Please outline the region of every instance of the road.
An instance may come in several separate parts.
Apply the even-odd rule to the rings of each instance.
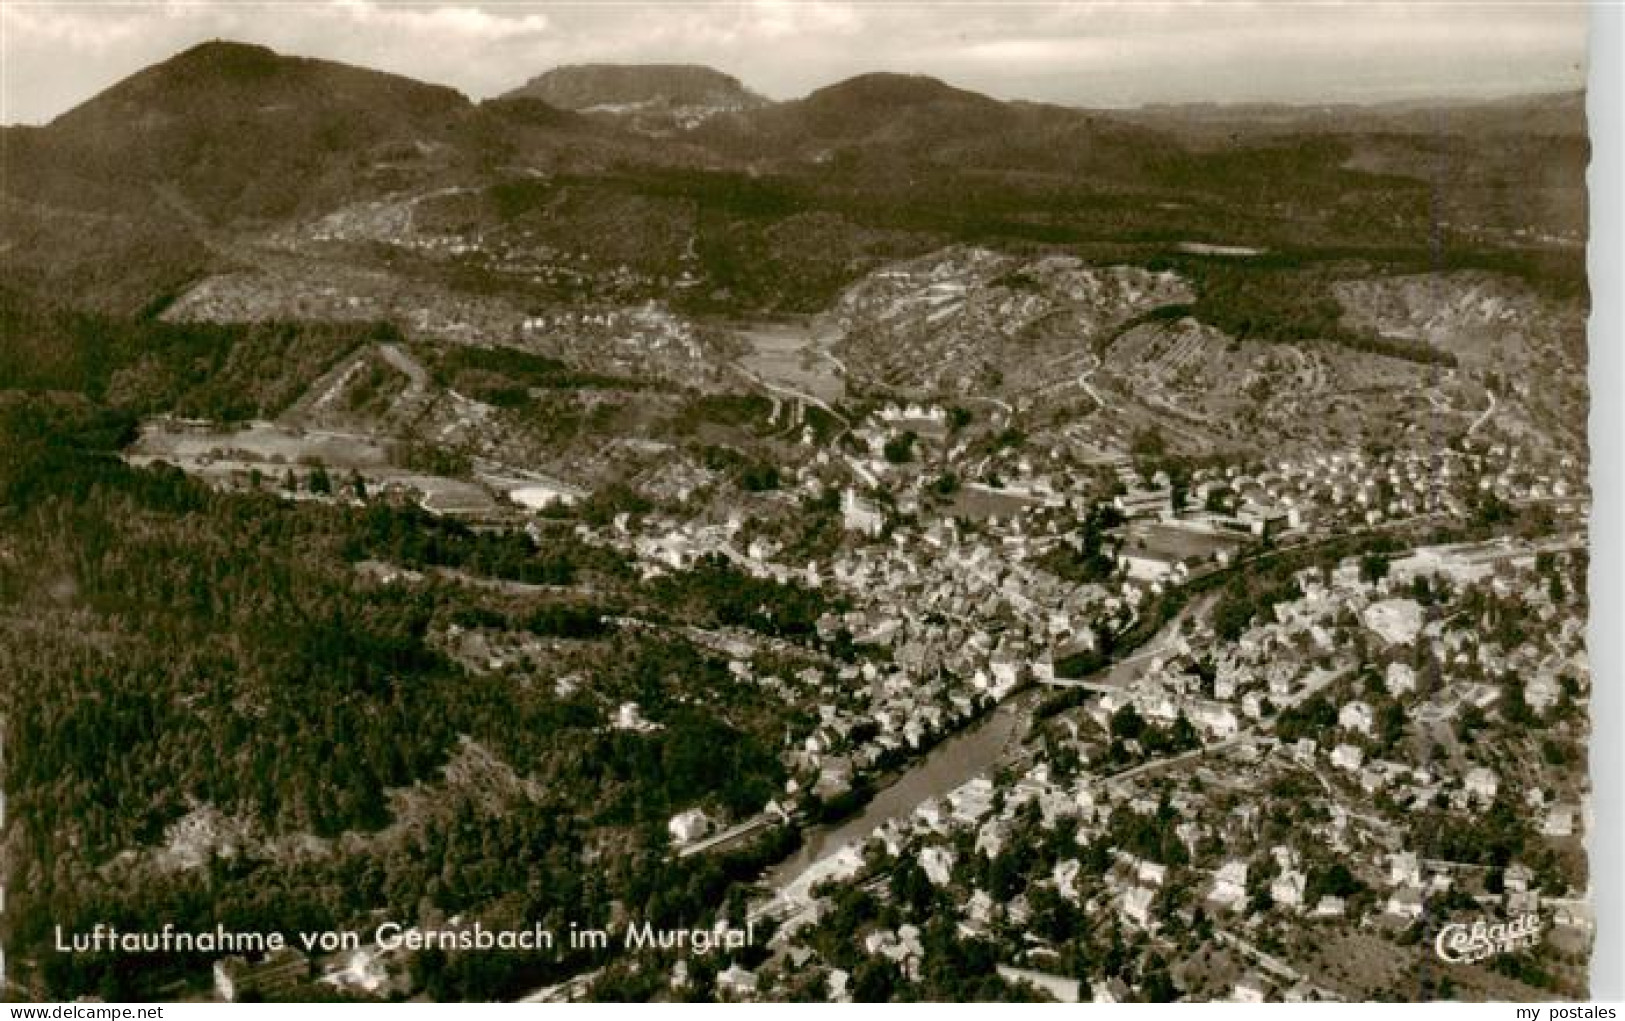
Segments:
[[[581,999],[603,969],[596,969],[573,977],[561,983],[535,990],[514,1002],[522,1003],[552,1003],[573,1002]]]
[[[1148,774],[1157,773],[1210,756],[1217,755],[1251,742],[1260,735],[1273,730],[1274,718],[1259,721],[1229,738],[1207,744],[1193,750],[1150,761],[1104,778],[1106,783],[1121,784]],[[1324,675],[1295,694],[1282,699],[1281,708],[1293,708],[1353,674],[1355,668],[1350,667]]]
[[[294,426],[318,416],[329,408],[364,366],[369,355],[375,350],[387,362],[408,378],[408,386],[397,399],[396,404],[420,402],[428,392],[430,378],[426,369],[397,344],[385,343],[359,348],[316,381],[281,417],[280,422]]]
[[[1045,385],[1030,394],[1032,398],[1070,386],[1076,386],[1084,390],[1100,409],[1106,410],[1109,406],[1105,400],[1093,387],[1090,380],[1103,364],[1101,358],[1092,352],[1086,352],[1090,364],[1075,377],[1064,378]],[[1050,361],[1049,365],[1058,366],[1073,359],[1076,355],[1070,352]]]
[[[718,847],[750,836],[763,829],[788,822],[787,818],[764,811],[713,835],[683,847],[678,852],[678,857],[683,858],[710,851]]]
[[[1497,409],[1498,404],[1497,399],[1493,391],[1486,387],[1485,391],[1489,401],[1488,406],[1468,428],[1467,434],[1471,435],[1488,422]]]
[[[1076,382],[1085,391],[1101,410],[1108,410],[1108,404],[1092,386],[1090,379],[1101,366],[1101,361],[1098,356],[1090,355],[1092,362],[1089,368],[1078,376]]]
[[[1210,594],[1185,604],[1132,654],[1094,671],[1089,678],[1059,678],[1041,683],[1051,687],[1074,688],[1103,692],[1119,689],[1134,680],[1140,665],[1155,658],[1169,655],[1175,648],[1175,640],[1181,631],[1184,622],[1193,615],[1205,612],[1218,597]],[[1118,632],[1128,633],[1138,624],[1140,617],[1136,608],[1133,619]]]
[[[419,396],[427,389],[430,380],[427,369],[397,344],[393,343],[379,344],[379,351],[388,362],[408,377],[410,385],[408,393],[402,396]]]
[[[780,395],[820,409],[841,423],[843,431],[849,431],[852,427],[850,420],[827,402],[811,394],[780,384],[769,381],[753,371],[735,362],[733,367],[754,384],[766,390],[772,395]]]
[[[1307,981],[1302,974],[1281,960],[1260,950],[1249,942],[1225,930],[1216,929],[1215,934],[1221,941],[1227,943],[1252,960],[1263,970],[1268,972],[1284,982],[1292,985]],[[1309,983],[1311,989],[1323,1000],[1341,1001],[1343,997],[1334,991]]]
[[[353,352],[336,366],[315,381],[281,416],[280,421],[291,426],[307,421],[325,411],[337,398],[364,364],[370,348],[362,347]]]

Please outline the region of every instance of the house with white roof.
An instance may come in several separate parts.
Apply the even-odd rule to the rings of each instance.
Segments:
[[[1397,697],[1416,692],[1417,687],[1416,672],[1407,664],[1395,661],[1389,664],[1384,676],[1385,688],[1390,695]]]
[[[1469,797],[1482,806],[1487,806],[1493,803],[1499,788],[1498,778],[1494,771],[1484,767],[1476,767],[1467,773],[1463,783],[1464,789]]]
[[[678,845],[687,845],[707,835],[711,830],[712,822],[702,809],[694,808],[675,815],[668,822],[668,832],[673,842]]]
[[[1248,871],[1248,864],[1236,859],[1223,865],[1217,873],[1208,900],[1236,911],[1245,903]]]
[[[1271,899],[1277,904],[1295,910],[1302,909],[1307,876],[1302,872],[1290,868],[1278,874],[1272,882],[1270,888]]]
[[[1356,700],[1344,704],[1339,711],[1338,721],[1340,727],[1357,732],[1367,737],[1371,736],[1374,723],[1374,712],[1368,703]]]

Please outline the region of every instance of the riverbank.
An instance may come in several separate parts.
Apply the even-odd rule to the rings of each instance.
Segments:
[[[936,745],[924,757],[885,782],[859,811],[839,822],[806,828],[798,851],[766,871],[763,881],[776,895],[792,886],[803,874],[850,845],[860,845],[877,828],[890,821],[909,817],[922,802],[943,796],[972,779],[996,769],[1025,733],[1039,693],[1025,690],[990,711],[987,716]]]

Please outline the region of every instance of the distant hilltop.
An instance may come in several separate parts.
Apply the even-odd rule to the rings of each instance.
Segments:
[[[502,98],[536,98],[559,108],[584,112],[674,111],[685,108],[718,112],[747,109],[767,104],[767,100],[743,85],[737,78],[709,67],[685,64],[587,64],[558,67],[538,76]]]

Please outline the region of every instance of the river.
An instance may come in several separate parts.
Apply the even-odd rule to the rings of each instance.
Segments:
[[[907,818],[924,801],[939,798],[977,776],[988,773],[1009,756],[1028,729],[1033,708],[1051,689],[1038,689],[1016,696],[970,727],[942,742],[883,788],[857,815],[833,825],[808,828],[798,852],[767,870],[763,882],[778,895],[815,866],[826,863],[845,847],[860,844],[877,828],[890,820]],[[1211,595],[1188,602],[1131,656],[1100,669],[1088,679],[1116,685],[1126,685],[1143,672],[1147,659],[1167,651],[1179,634],[1185,619],[1208,608],[1216,597]]]
[[[905,819],[927,800],[941,797],[970,780],[995,768],[1026,732],[1032,708],[1040,694],[1029,691],[1006,702],[967,729],[944,740],[874,796],[857,815],[832,825],[809,828],[797,853],[769,869],[763,881],[776,892],[785,889],[810,868],[834,855],[848,844],[861,844],[876,828],[893,819]]]

